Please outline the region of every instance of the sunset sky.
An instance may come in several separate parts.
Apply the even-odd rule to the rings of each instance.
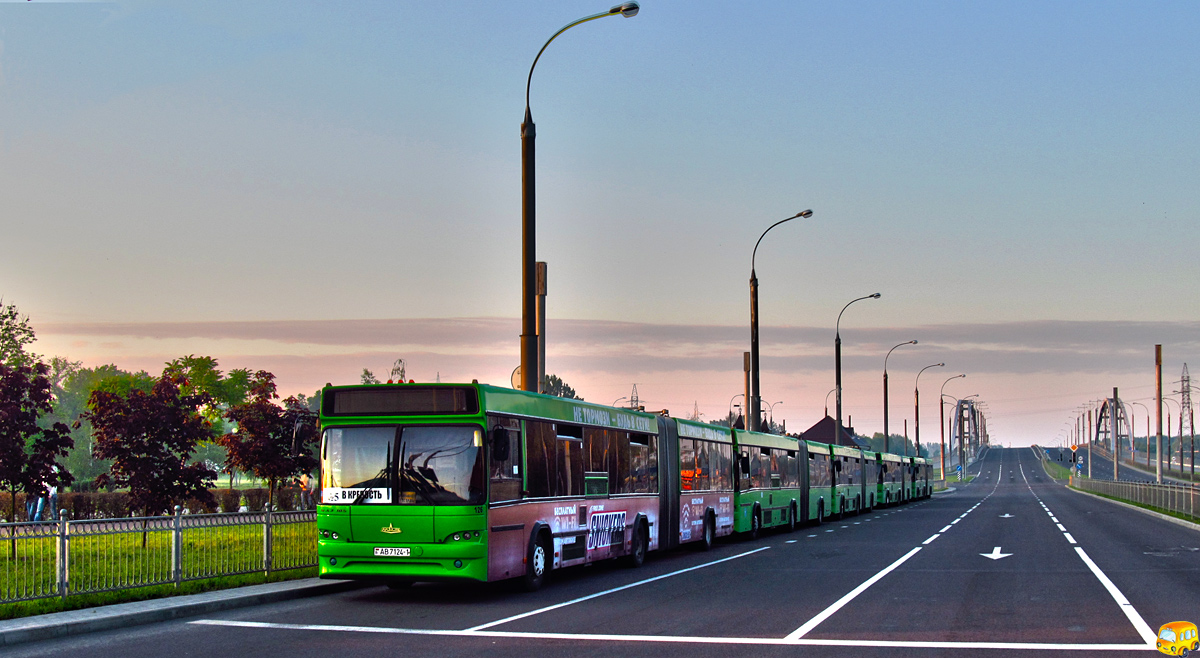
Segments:
[[[758,249],[764,398],[793,431],[817,422],[833,380],[834,321],[845,302],[877,291],[883,298],[855,303],[842,318],[846,413],[863,434],[882,430],[882,358],[898,342],[890,362],[892,431],[913,420],[913,378],[924,365],[945,361],[921,377],[922,441],[937,439],[938,389],[949,376],[946,393],[986,400],[993,440],[1014,445],[1057,443],[1077,407],[1120,386],[1123,397],[1148,403],[1153,394],[1154,344],[1164,344],[1164,379],[1170,392],[1185,362],[1200,367],[1197,251],[1200,246],[1200,5],[1193,2],[746,2],[644,1],[639,16],[606,18],[573,28],[550,45],[533,75],[531,106],[537,126],[538,258],[549,263],[547,367],[592,401],[608,403],[637,389],[647,407],[721,418],[742,388],[741,353],[749,348],[747,283],[754,240],[774,222],[811,207],[815,215],[774,228]],[[187,354],[214,355],[224,368],[271,369],[284,393],[310,393],[325,383],[355,383],[365,366],[384,376],[398,356],[417,380],[506,382],[519,359],[520,139],[526,77],[537,50],[560,26],[610,5],[571,1],[508,3],[459,2],[47,3],[0,3],[0,195],[3,221],[0,297],[32,316],[40,353],[158,373],[164,361]]]

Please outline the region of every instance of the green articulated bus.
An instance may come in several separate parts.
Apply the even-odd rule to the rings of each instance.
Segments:
[[[373,580],[401,588],[417,581],[522,579],[526,589],[538,589],[551,570],[616,558],[638,567],[648,552],[689,544],[708,549],[718,537],[798,524],[860,510],[874,501],[864,495],[876,476],[865,473],[860,450],[752,432],[482,384],[466,384],[398,384],[326,387],[322,392],[321,496],[318,508],[318,559],[321,578]]]
[[[901,456],[888,453],[879,453],[879,477],[877,498],[883,505],[890,506],[900,503],[904,499],[903,486],[903,471],[905,467]]]
[[[794,438],[739,430],[735,430],[734,435],[739,457],[736,503],[735,532],[748,532],[755,539],[763,528],[785,527],[792,531],[802,520],[801,513],[805,506],[802,467],[807,461],[803,443]]]
[[[812,520],[819,524],[823,522],[833,514],[834,487],[833,464],[829,445],[808,441],[802,441],[807,457],[808,467],[806,487],[808,493],[807,518]]]
[[[877,496],[881,457],[881,453],[862,450],[862,497],[863,505],[860,511],[865,512],[870,511],[876,507],[879,500]]]
[[[864,486],[863,482],[862,451],[858,449],[839,445],[830,445],[833,469],[834,485],[832,513],[837,519],[853,513],[858,513],[862,509]]]

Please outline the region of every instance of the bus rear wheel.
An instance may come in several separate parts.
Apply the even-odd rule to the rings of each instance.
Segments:
[[[699,547],[703,551],[711,550],[715,542],[715,519],[711,512],[706,515],[703,530],[702,540]]]
[[[750,539],[754,540],[758,539],[761,533],[761,512],[756,508],[752,514],[750,532],[749,530]]]
[[[526,562],[526,572],[523,579],[523,585],[526,592],[535,592],[544,585],[550,568],[550,562],[551,556],[547,540],[544,535],[539,535],[531,541]]]
[[[647,551],[648,543],[648,534],[644,524],[639,523],[634,529],[632,534],[630,551],[625,560],[626,565],[631,568],[638,568],[644,563]]]

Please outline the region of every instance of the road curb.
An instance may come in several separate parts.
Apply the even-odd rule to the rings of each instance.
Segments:
[[[1193,523],[1188,521],[1150,510],[1134,505],[1095,494],[1091,492],[1084,491],[1067,486],[1068,490],[1128,508],[1196,531],[1200,531],[1200,524]]]
[[[126,603],[0,621],[0,647],[90,633],[213,613],[237,608],[335,593],[363,587],[363,583],[352,581],[324,581],[314,578],[310,578],[206,592],[199,594]]]

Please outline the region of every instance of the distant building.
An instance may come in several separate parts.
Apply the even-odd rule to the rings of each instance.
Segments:
[[[828,415],[827,415],[807,430],[800,434],[800,439],[821,443],[829,443],[863,449],[869,449],[869,443],[859,438],[854,432],[853,427],[842,427],[840,432],[835,433],[836,420]]]

